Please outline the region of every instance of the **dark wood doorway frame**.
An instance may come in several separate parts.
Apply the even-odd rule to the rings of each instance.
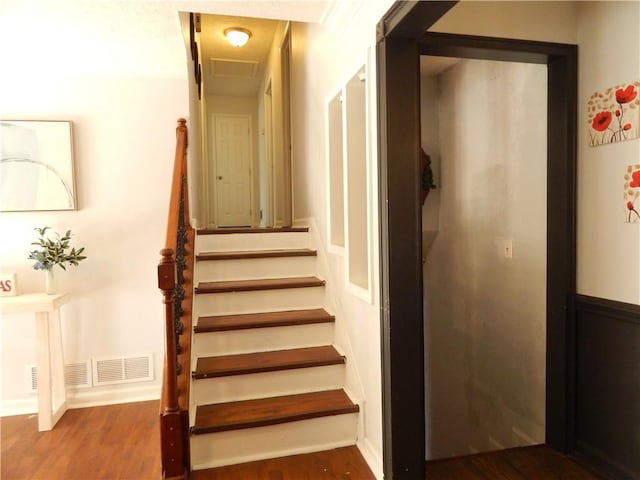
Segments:
[[[384,456],[385,479],[424,479],[425,442],[423,301],[420,184],[420,91],[419,56],[427,55],[547,64],[548,70],[547,153],[547,278],[546,444],[565,453],[573,449],[575,361],[575,330],[573,296],[575,292],[575,223],[577,47],[572,45],[424,32],[457,3],[442,1],[396,2],[379,23],[377,29],[380,207],[381,245],[381,295]]]

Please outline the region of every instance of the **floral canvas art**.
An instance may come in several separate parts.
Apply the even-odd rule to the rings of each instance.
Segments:
[[[624,190],[623,197],[626,223],[640,223],[640,164],[627,166],[624,177]]]
[[[589,131],[589,146],[598,146],[638,138],[640,134],[640,80],[630,83],[617,85],[592,94],[588,101],[587,108]]]

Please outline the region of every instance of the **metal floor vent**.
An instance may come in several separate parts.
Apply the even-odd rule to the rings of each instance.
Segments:
[[[93,385],[96,386],[137,382],[153,380],[153,354],[145,354],[136,356],[122,357],[96,358],[92,359],[93,369]]]
[[[90,361],[67,364],[64,367],[65,383],[67,387],[78,388],[87,388],[92,386],[91,363]],[[36,392],[38,387],[38,374],[36,366],[27,366],[27,392]]]

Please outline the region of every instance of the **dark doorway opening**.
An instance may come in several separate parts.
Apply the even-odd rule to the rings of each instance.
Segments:
[[[575,292],[575,202],[577,47],[573,45],[458,35],[426,33],[427,29],[454,6],[456,2],[397,2],[378,24],[378,82],[381,225],[381,269],[383,372],[384,462],[385,479],[424,479],[425,427],[424,396],[424,352],[420,177],[420,106],[419,55],[426,55],[546,64],[548,69],[547,132],[547,277],[546,444],[565,453],[573,449],[574,343],[575,333],[573,296]]]

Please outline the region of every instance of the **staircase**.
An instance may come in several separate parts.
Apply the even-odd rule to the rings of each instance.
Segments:
[[[356,444],[358,407],[343,390],[346,358],[333,346],[335,318],[325,310],[325,281],[317,276],[317,255],[307,228],[279,228],[275,229],[219,229],[199,231],[196,240],[195,291],[193,308],[194,332],[191,353],[192,376],[189,413],[191,469],[196,470],[283,456],[331,449]]]

